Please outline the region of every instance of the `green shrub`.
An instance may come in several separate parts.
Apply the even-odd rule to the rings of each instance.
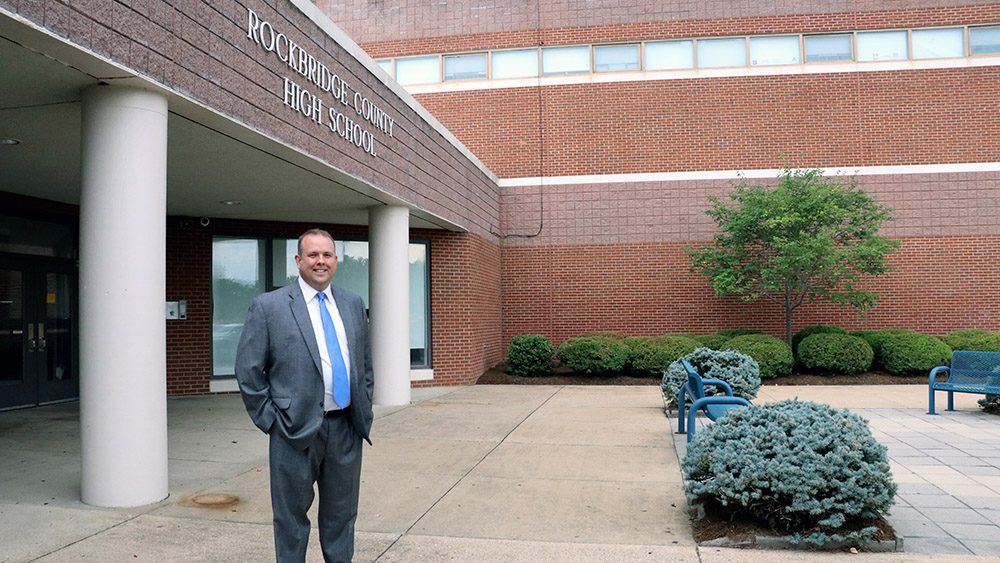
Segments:
[[[716,334],[702,335],[696,336],[695,339],[699,341],[703,346],[715,350],[719,350],[733,337],[717,333]]]
[[[791,349],[785,341],[772,336],[761,334],[751,334],[733,338],[724,345],[724,349],[737,350],[750,356],[756,361],[760,368],[760,376],[763,380],[791,374],[793,365],[793,357]]]
[[[809,370],[833,374],[853,374],[866,372],[871,368],[874,356],[872,348],[863,338],[842,333],[814,333],[801,340],[798,347],[798,358],[802,366]]]
[[[836,326],[820,325],[815,325],[813,326],[807,326],[793,335],[792,344],[793,354],[798,358],[798,350],[800,342],[805,338],[811,335],[816,334],[834,333],[837,334],[847,334],[847,331]]]
[[[508,350],[506,365],[509,374],[521,376],[546,375],[552,372],[553,347],[550,341],[546,336],[538,334],[524,334],[513,337]]]
[[[753,329],[724,329],[717,331],[717,335],[726,337],[730,339],[740,336],[756,334],[763,334],[761,331]]]
[[[855,528],[860,521],[873,520],[886,514],[892,505],[896,489],[891,475],[885,448],[873,438],[865,421],[849,411],[817,403],[788,400],[781,402],[730,411],[726,416],[698,432],[688,448],[683,464],[686,491],[690,499],[733,516],[740,514],[765,522],[777,531],[790,534],[792,541],[820,547],[830,542],[859,542],[870,539],[876,531],[875,527]]]
[[[731,386],[735,395],[750,400],[755,399],[761,385],[758,365],[750,356],[736,351],[718,351],[707,348],[699,348],[681,358],[688,361],[703,378],[724,380]],[[664,373],[661,382],[661,391],[669,407],[676,407],[680,388],[687,380],[687,374],[681,362],[677,360],[670,364]],[[724,393],[713,386],[705,386],[705,396]]]
[[[637,374],[648,376],[660,376],[672,362],[700,347],[700,343],[692,338],[682,335],[665,335],[660,337],[650,338],[629,338],[625,340],[630,352],[629,363],[630,369]]]
[[[560,361],[578,373],[591,374],[618,374],[623,372],[630,355],[628,347],[623,340],[609,338],[582,336],[568,339],[559,346],[556,353]]]
[[[884,338],[881,344],[881,361],[883,366],[889,373],[898,375],[909,374],[926,374],[934,367],[947,364],[950,359],[952,351],[950,347],[941,340],[933,336],[910,331],[891,334]]]
[[[943,341],[955,350],[970,350],[962,346],[967,341],[988,336],[992,334],[988,331],[979,329],[958,329],[950,332],[941,337]]]
[[[858,336],[866,340],[873,350],[874,354],[873,367],[884,369],[885,367],[882,358],[882,345],[886,338],[898,334],[916,334],[916,332],[908,329],[891,328],[879,330],[851,332],[851,335]]]
[[[978,400],[978,404],[985,412],[992,413],[1000,413],[1000,395],[987,394],[985,398]]]
[[[1000,333],[991,332],[977,329],[966,329],[953,331],[943,336],[942,340],[946,343],[954,350],[967,350],[1000,352]]]

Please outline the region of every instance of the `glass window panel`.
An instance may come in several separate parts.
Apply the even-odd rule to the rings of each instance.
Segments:
[[[750,37],[750,65],[774,65],[797,64],[801,63],[799,40],[798,36],[780,36],[776,37],[767,36],[763,37]]]
[[[724,39],[711,39],[699,40],[697,44],[698,66],[702,68],[746,66],[746,42],[744,38],[726,38]]]
[[[396,59],[396,81],[403,85],[436,83],[440,81],[440,57],[436,55],[423,57]]]
[[[449,56],[444,57],[445,65],[444,80],[475,79],[481,79],[486,78],[486,53]]]
[[[49,381],[74,379],[72,356],[72,317],[71,278],[68,274],[46,273],[46,315],[44,336],[47,355],[47,377]]]
[[[984,27],[980,28],[970,28],[970,52],[974,55],[1000,53],[1000,27]]]
[[[694,68],[694,55],[693,40],[680,41],[649,42],[645,44],[645,69],[649,71],[658,70],[681,69]]]
[[[294,258],[297,253],[297,239],[274,239],[272,242],[272,256],[271,287],[268,289],[274,289],[285,286],[296,280],[299,274]]]
[[[381,67],[388,75],[392,76],[392,61],[389,59],[382,59],[375,62]]]
[[[628,70],[637,70],[640,68],[639,59],[639,46],[635,44],[629,45],[595,46],[595,72],[602,72]]]
[[[427,282],[429,275],[427,256],[428,245],[421,243],[409,243],[409,289],[410,293],[409,306],[410,334],[411,366],[418,367],[429,367],[429,354],[428,315]]]
[[[857,37],[857,61],[877,61],[906,59],[908,55],[906,31],[888,31],[886,32],[858,32]]]
[[[74,229],[67,225],[51,222],[0,215],[0,252],[5,252],[67,258],[76,258]]]
[[[964,45],[964,31],[960,28],[952,28],[948,29],[929,29],[912,31],[912,46],[914,59],[961,57],[965,56]]]
[[[805,37],[806,62],[821,62],[852,61],[852,46],[851,35],[847,34],[839,34],[837,35],[817,35]]]
[[[360,295],[365,303],[366,308],[369,307],[369,270],[368,241],[335,241],[335,246],[338,259],[338,266],[332,282],[333,285]]]
[[[25,340],[24,329],[24,292],[23,275],[21,271],[0,269],[0,382],[6,382],[21,381],[24,377],[24,344]]]
[[[491,79],[538,77],[538,49],[527,49],[529,50],[495,51],[491,53]]]
[[[234,376],[235,353],[250,304],[255,296],[265,291],[264,267],[265,241],[261,239],[214,238],[212,247],[213,337],[213,376]]]
[[[573,47],[558,47],[542,49],[542,74],[547,75],[585,73],[590,72],[590,49],[586,46],[575,46]]]

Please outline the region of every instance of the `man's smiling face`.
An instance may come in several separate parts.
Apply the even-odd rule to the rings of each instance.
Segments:
[[[301,277],[307,284],[318,291],[324,290],[330,283],[336,271],[338,264],[333,241],[324,236],[312,234],[304,237],[299,250],[299,254],[294,257]]]

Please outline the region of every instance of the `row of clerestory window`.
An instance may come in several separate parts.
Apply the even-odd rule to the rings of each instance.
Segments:
[[[402,85],[415,85],[464,80],[497,80],[578,74],[629,71],[656,71],[822,63],[891,61],[969,57],[1000,54],[1000,25],[806,34],[721,37],[622,43],[494,50],[478,52],[425,55],[380,59],[375,62]]]

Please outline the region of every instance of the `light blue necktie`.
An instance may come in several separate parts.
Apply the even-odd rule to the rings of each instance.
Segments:
[[[333,399],[339,407],[345,408],[350,399],[350,386],[345,364],[333,320],[325,303],[326,297],[324,291],[317,294],[326,344],[333,374]]]

